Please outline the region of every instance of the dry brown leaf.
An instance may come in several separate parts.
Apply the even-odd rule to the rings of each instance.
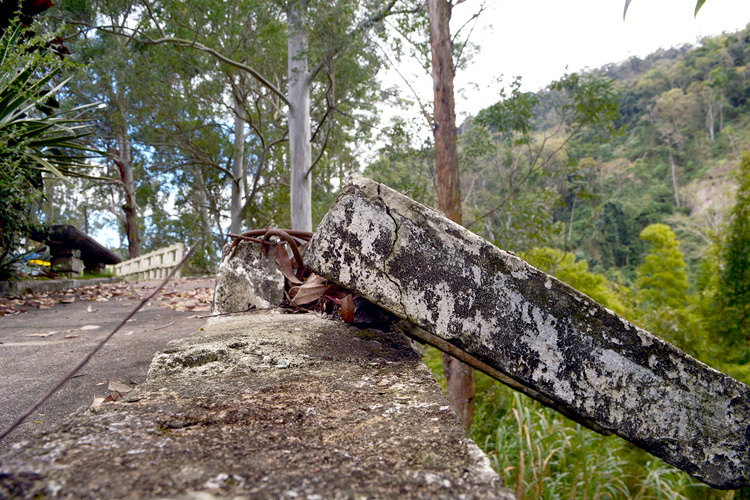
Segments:
[[[108,390],[117,392],[121,394],[125,394],[131,391],[132,388],[125,384],[121,383],[117,381],[109,381],[108,386]]]
[[[122,397],[119,393],[114,393],[116,394],[111,394],[104,398],[104,399],[103,403],[114,402],[118,401],[123,398]]]
[[[55,334],[59,332],[56,331],[52,331],[45,333],[39,333],[29,334],[25,335],[28,337],[40,337],[42,338],[50,336]]]
[[[348,323],[354,323],[354,305],[352,295],[348,294],[342,299],[340,308],[341,310],[341,315],[343,320]]]
[[[293,266],[288,254],[283,245],[279,243],[275,248],[274,257],[279,269],[292,285],[301,285],[303,282],[296,277]]]
[[[332,288],[336,286],[327,283],[325,279],[313,273],[305,282],[304,284],[290,289],[290,296],[292,296],[292,305],[299,306],[309,304],[318,300]]]
[[[74,334],[68,334],[70,335],[64,335],[66,336],[63,338],[69,339],[76,338],[79,336]]]

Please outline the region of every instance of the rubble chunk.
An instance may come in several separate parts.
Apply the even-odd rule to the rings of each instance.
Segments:
[[[214,296],[213,313],[230,313],[246,311],[253,308],[262,309],[279,305],[284,298],[284,277],[277,265],[272,254],[263,256],[260,244],[248,241],[240,241],[234,250],[230,251],[231,245],[227,244],[224,249],[224,255],[217,274]]]

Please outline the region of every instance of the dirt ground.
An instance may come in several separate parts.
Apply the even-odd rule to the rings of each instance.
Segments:
[[[12,298],[0,297],[0,429],[4,430],[52,387],[108,334],[115,328],[130,311],[158,285],[157,280],[133,283],[105,284],[61,292],[55,292]],[[189,336],[204,325],[209,314],[214,285],[214,278],[174,279],[112,338],[81,372],[40,408],[20,427],[0,443],[1,450],[39,430],[50,430],[79,408],[89,406],[95,399],[118,394],[112,387],[127,391],[121,384],[131,387],[143,382],[153,355],[172,340]]]

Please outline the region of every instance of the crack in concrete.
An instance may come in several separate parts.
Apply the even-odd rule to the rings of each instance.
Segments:
[[[387,271],[386,267],[389,259],[393,256],[395,249],[398,244],[400,236],[400,225],[390,210],[387,204],[381,195],[381,187],[379,183],[377,186],[377,198],[383,205],[387,214],[393,222],[395,227],[395,236],[394,241],[390,249],[388,254],[383,261],[382,271],[384,276],[395,286],[399,293],[399,297],[398,301],[404,314],[405,319],[410,320],[407,313],[406,307],[404,303],[404,292],[401,287],[400,283],[394,280]]]

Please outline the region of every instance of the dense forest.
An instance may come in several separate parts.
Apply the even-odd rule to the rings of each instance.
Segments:
[[[426,53],[424,12],[407,2],[319,4],[302,14],[272,2],[165,2],[67,2],[37,18],[32,34],[19,24],[0,24],[0,149],[3,153],[0,180],[0,271],[8,272],[22,250],[24,231],[37,223],[71,223],[93,234],[107,227],[119,234],[118,251],[130,257],[177,242],[208,241],[190,264],[190,273],[214,273],[227,233],[250,228],[299,226],[292,192],[309,190],[311,224],[320,220],[349,174],[358,170],[428,205],[438,205],[434,142],[420,133],[423,117],[378,123],[377,107],[398,97],[375,83],[379,69],[390,61],[383,53],[406,54],[409,40],[417,57]],[[565,75],[539,92],[524,92],[519,78],[499,90],[499,100],[459,126],[458,144],[464,225],[504,249],[512,251],[627,318],[746,383],[750,382],[750,154],[750,25],[747,29],[584,72]],[[599,436],[480,375],[472,436],[491,456],[498,471],[522,498],[740,498],[748,492],[715,492],[617,438]],[[437,352],[428,350],[425,358],[440,379],[443,373]],[[287,109],[300,109],[299,93],[308,92],[307,115],[296,116]],[[292,34],[304,23],[308,36],[296,40]],[[459,67],[465,41],[454,46]],[[289,55],[305,43],[304,57]],[[37,112],[39,123],[27,119]]]

